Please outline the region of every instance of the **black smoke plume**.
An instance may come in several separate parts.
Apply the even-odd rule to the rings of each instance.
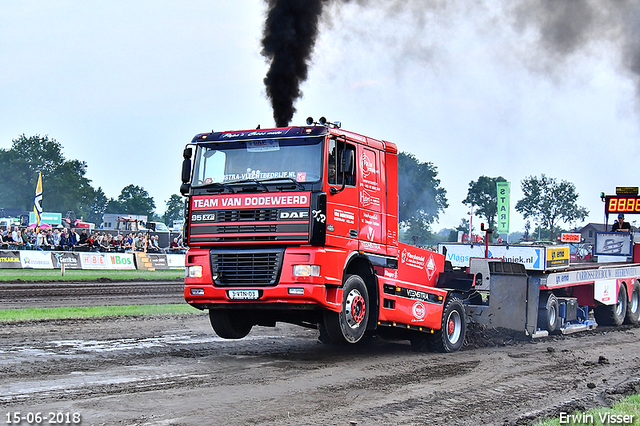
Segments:
[[[294,106],[297,99],[302,96],[300,85],[307,77],[311,54],[315,45],[321,15],[323,7],[323,0],[268,0],[268,11],[262,41],[262,55],[270,61],[270,67],[264,80],[267,97],[271,100],[276,127],[283,127],[289,125],[296,110]]]

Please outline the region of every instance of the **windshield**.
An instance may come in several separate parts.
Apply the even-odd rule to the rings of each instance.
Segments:
[[[298,182],[314,182],[320,180],[322,159],[322,138],[308,138],[304,139],[272,139],[245,141],[215,143],[199,146],[195,160],[192,186],[201,186],[216,183],[232,183],[236,181],[253,180],[275,180],[279,179],[294,180]]]

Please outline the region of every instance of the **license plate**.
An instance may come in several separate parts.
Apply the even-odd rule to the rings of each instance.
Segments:
[[[259,297],[259,291],[257,290],[229,290],[228,295],[230,299],[258,299]]]

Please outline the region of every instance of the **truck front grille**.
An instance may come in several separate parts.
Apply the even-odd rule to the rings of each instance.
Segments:
[[[277,283],[281,267],[283,257],[284,249],[267,249],[263,250],[257,249],[252,249],[251,251],[239,250],[211,250],[211,264],[212,270],[219,277],[213,282],[218,286],[273,286]]]

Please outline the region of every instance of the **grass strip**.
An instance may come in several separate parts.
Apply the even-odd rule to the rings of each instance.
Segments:
[[[600,408],[592,409],[586,412],[563,413],[560,417],[543,421],[535,424],[538,426],[546,426],[569,425],[575,426],[582,425],[640,425],[640,395],[637,394],[626,397],[613,405],[611,408]]]
[[[40,308],[25,308],[0,310],[0,323],[40,320],[67,319],[90,318],[112,316],[144,316],[178,314],[197,314],[202,311],[197,310],[185,303],[185,304],[134,305],[116,306],[76,307]]]
[[[60,270],[30,269],[0,269],[0,281],[15,281],[19,280],[27,282],[46,281],[93,281],[105,278],[113,281],[124,280],[180,280],[184,279],[184,270],[159,270],[153,271],[131,270],[66,270],[63,276]]]

